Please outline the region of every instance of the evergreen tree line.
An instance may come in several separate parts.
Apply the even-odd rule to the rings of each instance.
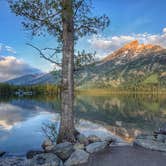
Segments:
[[[32,95],[38,96],[39,95],[45,95],[52,96],[59,95],[60,93],[60,87],[59,87],[56,85],[48,84],[44,84],[28,86],[24,86],[12,85],[4,83],[0,83],[0,96],[15,96],[17,91],[30,92],[32,92]]]

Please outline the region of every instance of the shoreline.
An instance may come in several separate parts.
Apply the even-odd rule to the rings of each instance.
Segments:
[[[87,164],[78,164],[78,166],[110,166],[110,162],[112,166],[122,166],[122,162],[124,166],[165,166],[166,158],[166,152],[157,151],[155,150],[146,148],[134,143],[134,142],[130,144],[124,141],[125,142],[113,142],[106,147],[106,148],[94,153],[90,153],[89,156],[88,162],[85,163]],[[17,164],[14,166],[30,166],[30,160],[26,157],[28,156],[18,156],[10,155],[12,156],[7,156],[3,155],[5,156],[0,157],[0,165],[3,166],[12,166],[12,164]],[[44,152],[43,150],[42,154],[46,154],[50,152]],[[116,137],[115,134],[114,137]],[[5,163],[10,163],[8,164]]]
[[[127,89],[129,90],[121,89],[109,89],[111,88],[105,89],[95,89],[91,88],[93,89],[75,89],[75,91],[77,95],[81,94],[96,95],[94,94],[98,95],[98,94],[102,95],[109,94],[124,95],[135,95],[133,94],[140,95],[164,95],[165,97],[166,93],[166,89],[161,89],[153,91],[149,90],[135,90]]]
[[[137,146],[132,146],[126,145],[122,146],[114,145],[116,146],[111,146],[102,151],[92,154],[91,153],[88,162],[85,164],[81,164],[77,166],[110,166],[110,162],[112,166],[157,166],[165,166],[166,158],[166,153],[151,150],[147,149]],[[2,161],[3,160],[8,159],[11,161],[18,161],[18,163],[16,165],[18,164],[18,166],[30,166],[27,164],[20,164],[22,161],[22,163],[26,161],[27,159],[24,157],[16,157],[12,156],[14,157],[2,158],[4,157],[0,158],[0,165]],[[4,166],[11,166],[9,165],[1,165]]]

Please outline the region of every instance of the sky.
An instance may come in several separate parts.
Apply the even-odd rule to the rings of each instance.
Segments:
[[[95,35],[85,37],[79,41],[76,47],[77,50],[85,49],[91,52],[96,51],[96,56],[101,58],[121,47],[125,44],[133,40],[138,40],[142,43],[156,44],[161,46],[166,47],[166,25],[165,14],[166,0],[92,0],[93,4],[93,13],[96,15],[106,14],[110,18],[111,22],[110,26],[103,32],[101,32],[97,35],[93,36]],[[31,37],[30,33],[24,30],[21,24],[22,18],[20,17],[16,17],[10,10],[8,5],[7,0],[0,0],[0,82],[27,74],[31,73],[46,72],[53,70],[53,65],[40,57],[37,51],[25,44],[29,42],[41,48],[48,47],[54,47],[56,43],[56,39],[50,36],[44,37]]]

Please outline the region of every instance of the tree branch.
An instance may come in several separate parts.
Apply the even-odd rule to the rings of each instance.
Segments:
[[[56,61],[51,58],[55,55],[55,53],[51,55],[51,57],[50,58],[45,55],[42,51],[42,50],[35,46],[29,43],[25,43],[28,45],[32,47],[38,51],[41,57],[52,63],[56,64],[57,66],[61,67],[61,63],[59,63]],[[48,49],[50,48],[46,48],[44,49]],[[56,50],[55,48],[54,50]]]
[[[85,0],[81,0],[78,5],[76,9],[75,8],[74,18],[76,15],[78,10],[81,6],[84,1]]]

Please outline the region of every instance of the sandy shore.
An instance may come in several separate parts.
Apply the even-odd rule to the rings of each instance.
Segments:
[[[138,147],[126,146],[119,147],[115,146],[117,147],[111,147],[108,149],[102,152],[92,155],[89,160],[89,163],[81,166],[166,166],[166,153],[159,152],[155,151],[153,151]]]

